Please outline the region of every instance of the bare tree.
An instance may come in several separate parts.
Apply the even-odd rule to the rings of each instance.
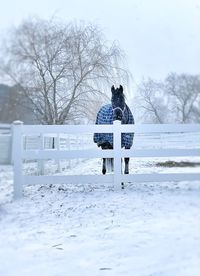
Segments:
[[[115,42],[110,46],[97,26],[91,25],[64,24],[55,20],[42,20],[37,18],[29,19],[24,22],[8,36],[7,43],[2,46],[6,54],[1,59],[1,70],[13,83],[18,85],[25,97],[27,97],[31,103],[32,111],[41,123],[52,124],[63,124],[85,115],[89,109],[93,108],[92,104],[97,96],[103,100],[106,96],[105,92],[107,87],[119,80],[119,77],[124,80],[128,80],[128,72],[120,67],[123,61],[123,54],[119,46]]]
[[[172,72],[165,80],[165,94],[167,94],[169,98],[169,102],[171,107],[171,111],[172,111],[177,121],[182,123],[197,122],[199,121],[199,114],[200,96],[200,76],[185,74],[178,75]]]
[[[172,123],[176,122],[183,123],[196,122],[200,122],[200,80],[200,76],[196,75],[182,74],[178,75],[174,73],[170,73],[167,77],[163,82],[159,82],[149,79],[140,83],[137,90],[137,97],[134,101],[137,103],[137,107],[136,111],[141,115],[139,119],[143,122],[160,123]]]
[[[166,111],[165,101],[163,97],[163,87],[162,83],[157,82],[151,79],[147,79],[149,80],[143,80],[138,87],[137,92],[137,96],[134,100],[136,107],[137,113],[139,113],[140,114],[139,119],[140,121],[148,123],[164,123],[166,119],[165,115]]]

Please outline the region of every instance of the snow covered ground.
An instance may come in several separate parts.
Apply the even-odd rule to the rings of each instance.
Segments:
[[[200,276],[200,181],[195,182],[165,183],[128,183],[125,190],[116,191],[113,186],[92,184],[84,185],[38,185],[25,187],[23,200],[12,202],[12,179],[13,175],[11,166],[0,166],[0,276],[30,275],[59,276],[72,275],[89,276],[103,275],[158,276]],[[155,166],[156,160],[137,159],[130,164],[131,172],[150,172],[189,171],[196,172],[200,168],[164,168]],[[101,170],[101,161],[94,159],[79,163],[72,169],[65,169],[63,164],[64,173],[99,174]],[[26,170],[30,173],[34,172],[34,164],[26,164]],[[47,164],[45,169],[53,172],[56,166],[52,164]]]

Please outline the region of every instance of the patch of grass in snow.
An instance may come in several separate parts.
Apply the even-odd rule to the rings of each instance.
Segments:
[[[182,161],[178,162],[174,161],[167,161],[163,162],[158,162],[157,161],[156,166],[163,167],[196,167],[200,166],[200,162],[196,162]]]

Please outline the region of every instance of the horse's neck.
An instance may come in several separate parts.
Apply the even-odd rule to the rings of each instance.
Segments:
[[[122,119],[122,123],[127,124],[129,120],[129,108],[125,102],[125,104],[124,115]]]

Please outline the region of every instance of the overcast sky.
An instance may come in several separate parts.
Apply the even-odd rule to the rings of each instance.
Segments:
[[[143,77],[149,77],[157,79],[164,79],[169,72],[200,74],[200,0],[97,0],[20,0],[1,0],[0,17],[0,33],[6,33],[6,29],[13,25],[17,26],[22,20],[30,15],[37,15],[43,18],[48,18],[55,15],[67,21],[74,20],[82,20],[97,23],[103,30],[108,40],[118,40],[127,57],[129,68],[136,82],[138,82]]]

